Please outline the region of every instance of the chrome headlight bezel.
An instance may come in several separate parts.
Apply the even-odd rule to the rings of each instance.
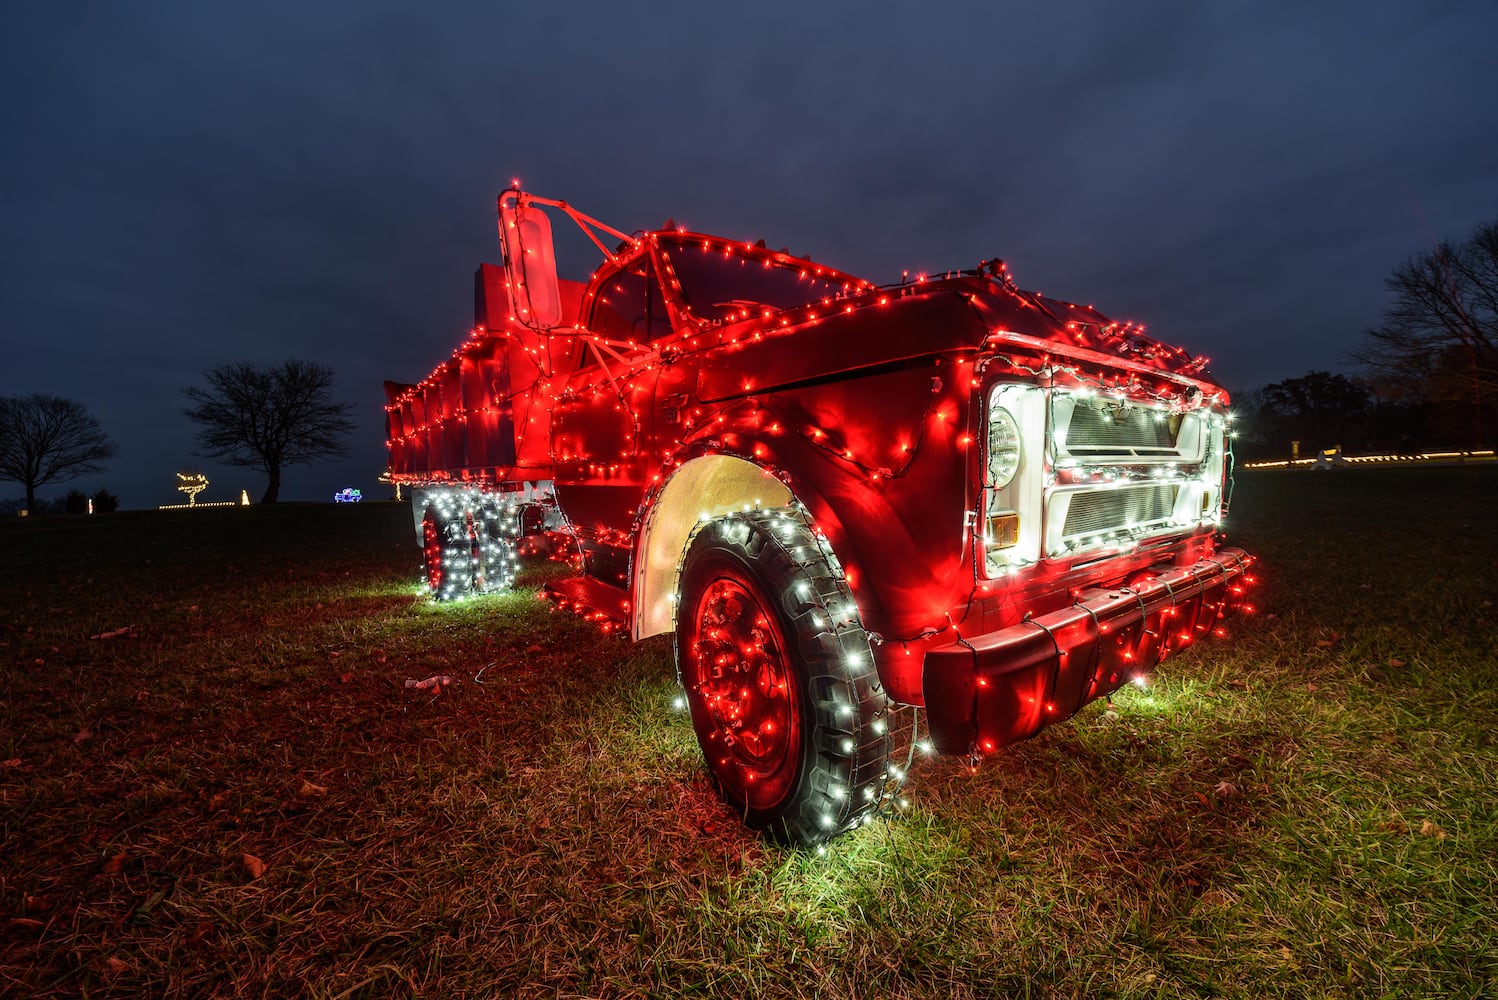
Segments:
[[[990,408],[987,439],[988,447],[986,465],[990,488],[1003,489],[1011,483],[1019,471],[1023,456],[1023,443],[1018,423],[1014,415],[1000,405]]]

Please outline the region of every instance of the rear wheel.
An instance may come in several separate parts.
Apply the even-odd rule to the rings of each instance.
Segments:
[[[433,596],[440,593],[444,577],[441,555],[441,530],[438,524],[437,516],[433,508],[428,507],[423,516],[422,523],[423,561],[426,582],[428,590]]]
[[[478,495],[471,503],[433,502],[426,507],[421,524],[425,581],[430,594],[438,600],[453,599],[473,594],[508,589],[513,583],[517,569],[516,533],[519,523],[512,504]]]
[[[887,707],[856,607],[836,559],[799,510],[749,512],[705,525],[690,543],[683,565],[676,638],[678,670],[699,742],[719,792],[749,826],[785,844],[817,844],[854,825],[880,802],[886,785],[888,745]]]
[[[427,507],[422,520],[423,553],[426,583],[430,594],[436,599],[443,600],[464,596],[472,590],[479,567],[470,516],[463,510],[445,511],[434,504]]]
[[[508,505],[498,504],[487,508],[481,518],[476,518],[480,559],[482,564],[482,589],[488,591],[507,590],[512,585],[518,570],[518,545],[519,519],[516,512]]]

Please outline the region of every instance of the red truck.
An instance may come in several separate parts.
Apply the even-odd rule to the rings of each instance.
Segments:
[[[1219,544],[1230,460],[1228,395],[1205,375],[1205,362],[1092,309],[1019,289],[1002,262],[882,286],[786,252],[673,227],[623,234],[561,202],[516,189],[498,199],[503,266],[481,265],[476,278],[476,326],[450,358],[419,384],[386,383],[391,479],[409,485],[430,593],[439,600],[508,587],[528,536],[559,540],[577,575],[547,588],[553,598],[637,639],[674,632],[677,671],[707,765],[722,795],[750,826],[783,843],[817,844],[870,817],[904,777],[890,753],[894,723],[932,751],[976,758],[1028,737],[1147,672],[1167,655],[1213,632],[1243,599],[1249,556]],[[547,208],[573,219],[605,258],[586,284],[558,279]]]

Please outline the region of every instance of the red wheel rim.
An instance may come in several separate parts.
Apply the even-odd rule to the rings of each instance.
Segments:
[[[783,800],[795,779],[801,735],[796,689],[780,628],[749,586],[732,577],[718,577],[705,587],[690,613],[691,634],[687,693],[693,704],[693,717],[707,757],[726,792],[755,808],[768,808]]]
[[[423,545],[428,587],[434,593],[439,593],[443,579],[442,556],[442,539],[432,511],[428,510],[423,517]]]

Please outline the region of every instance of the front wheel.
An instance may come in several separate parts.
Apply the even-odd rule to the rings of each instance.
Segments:
[[[818,844],[855,825],[881,801],[887,781],[888,707],[850,591],[834,556],[800,510],[746,512],[707,524],[694,536],[684,559],[676,635],[677,666],[698,740],[720,793],[747,825],[784,844]]]

